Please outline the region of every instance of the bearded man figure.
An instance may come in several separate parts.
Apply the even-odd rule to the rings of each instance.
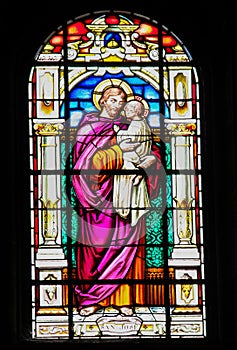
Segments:
[[[133,315],[134,307],[146,304],[144,284],[135,283],[136,279],[141,280],[145,277],[145,216],[141,217],[135,226],[131,225],[130,217],[122,218],[113,207],[113,177],[123,167],[123,152],[134,151],[140,143],[124,141],[117,145],[116,140],[116,134],[114,130],[114,124],[125,130],[128,126],[126,119],[120,114],[128,96],[121,87],[109,87],[103,93],[99,101],[101,110],[96,113],[85,114],[77,131],[76,140],[73,150],[73,169],[80,172],[74,172],[72,176],[72,182],[78,201],[77,211],[80,218],[80,230],[77,251],[77,274],[78,280],[84,282],[75,286],[75,291],[78,304],[78,310],[81,316],[89,316],[102,307],[112,306],[125,315]],[[161,165],[159,148],[153,141],[151,154],[142,158],[139,167],[145,170],[147,186],[149,193],[150,199],[157,197],[159,190],[159,184],[158,171]]]

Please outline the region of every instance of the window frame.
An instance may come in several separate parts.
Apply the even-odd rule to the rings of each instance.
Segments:
[[[25,209],[21,208],[19,213],[18,205],[23,202],[28,203],[27,189],[29,185],[25,174],[28,168],[28,163],[25,157],[28,147],[27,140],[22,140],[22,136],[28,129],[27,121],[23,119],[19,122],[18,118],[19,114],[18,111],[21,111],[21,115],[26,115],[27,105],[24,101],[27,94],[27,80],[28,70],[31,65],[31,59],[32,55],[27,55],[27,58],[23,55],[18,56],[19,60],[15,61],[16,54],[15,50],[10,49],[13,58],[10,64],[14,67],[9,80],[12,100],[15,102],[9,111],[12,116],[11,123],[13,130],[13,143],[11,149],[15,159],[15,164],[11,164],[12,173],[17,174],[17,178],[13,175],[12,182],[15,190],[13,194],[15,202],[11,202],[11,216],[14,213],[15,220],[10,223],[14,238],[11,242],[7,238],[7,243],[11,247],[12,256],[10,290],[9,296],[15,301],[8,304],[11,305],[9,318],[12,322],[10,333],[17,342],[30,342],[29,335],[29,321],[27,314],[31,307],[28,305],[29,287],[27,280],[30,276],[27,261],[30,261],[29,256],[29,247],[26,241],[29,224]],[[219,250],[220,238],[216,236],[214,231],[219,232],[217,214],[218,210],[216,202],[210,195],[212,192],[213,188],[217,189],[217,181],[212,182],[210,178],[210,174],[215,172],[213,164],[217,164],[217,156],[211,153],[209,146],[213,149],[218,143],[215,135],[216,127],[212,132],[208,129],[209,133],[202,149],[206,151],[208,156],[204,164],[204,185],[207,191],[205,206],[209,209],[207,215],[204,219],[208,228],[210,235],[207,239],[208,261],[206,261],[208,276],[207,298],[213,302],[208,307],[209,322],[208,323],[208,332],[210,335],[210,339],[215,339],[220,336],[219,332],[219,328],[224,329],[222,321],[220,317],[220,309],[213,311],[214,305],[220,306],[220,296],[223,292],[222,288],[215,292],[213,297],[213,289],[221,287],[220,276],[220,270],[223,277],[223,269],[216,265],[217,257],[215,252]],[[205,109],[214,121],[214,113],[215,109],[213,100],[207,99],[207,90],[213,99],[217,90],[213,89],[214,73],[217,68],[216,66],[209,71],[211,64],[206,62],[206,56],[201,52],[199,57],[199,51],[196,56],[203,61],[202,67],[205,84],[202,98],[205,104]],[[207,126],[210,127],[211,121],[206,121],[202,131],[203,139],[206,134]],[[19,50],[21,45],[19,39],[28,33],[26,26],[18,39],[17,44]],[[31,35],[34,39],[37,35],[39,41],[43,39],[40,31]],[[35,44],[28,49],[29,53],[35,53]],[[18,282],[20,288],[17,293],[14,288],[14,284]],[[18,227],[25,227],[19,238]],[[208,54],[211,56],[208,48],[209,43],[205,42]],[[19,180],[22,185],[20,191],[17,184]],[[236,58],[236,52],[232,50],[232,56]],[[234,146],[233,138],[228,142]],[[198,35],[192,27],[194,33],[194,37]],[[21,142],[22,148],[17,147]],[[20,85],[24,89],[17,89]],[[223,331],[221,331],[221,336],[223,340]],[[224,102],[226,102],[226,97],[224,94]],[[171,24],[170,28],[175,32]],[[210,223],[214,222],[214,228]],[[31,16],[32,25],[34,21]],[[18,82],[15,85],[16,77]],[[9,335],[8,339],[13,339]],[[225,262],[224,267],[228,266]],[[224,33],[226,29],[222,29]],[[210,209],[214,208],[214,212]],[[220,261],[223,262],[224,258]]]

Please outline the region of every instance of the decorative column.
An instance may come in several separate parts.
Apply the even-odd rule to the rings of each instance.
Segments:
[[[39,248],[36,257],[35,265],[39,270],[39,281],[50,282],[50,284],[40,284],[39,290],[40,296],[40,307],[36,314],[64,314],[67,312],[63,309],[62,286],[56,283],[62,280],[62,269],[67,266],[67,262],[65,258],[61,244],[61,231],[60,198],[60,174],[56,171],[60,169],[59,138],[59,131],[63,129],[64,120],[54,119],[39,119],[34,121],[34,127],[35,133],[38,137],[38,167],[41,171],[39,178],[39,206],[43,209],[39,211],[41,234],[39,238]]]
[[[195,198],[194,181],[193,142],[192,136],[196,128],[195,121],[176,120],[166,120],[166,126],[171,139],[172,169],[177,170],[172,176],[173,190],[172,188],[174,205],[177,208],[174,211],[174,246],[171,258],[168,265],[175,268],[175,279],[184,279],[183,283],[176,285],[176,307],[174,312],[200,312],[198,305],[198,285],[191,282],[198,278],[197,269],[200,265],[200,255],[196,243],[196,230],[194,218],[195,212],[192,207]]]

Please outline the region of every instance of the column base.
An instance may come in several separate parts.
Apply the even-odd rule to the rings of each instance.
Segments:
[[[63,315],[67,314],[67,311],[60,307],[58,308],[46,308],[42,307],[37,311],[37,315]]]
[[[171,312],[174,314],[178,314],[182,313],[180,314],[189,313],[201,313],[201,309],[197,306],[178,306]]]

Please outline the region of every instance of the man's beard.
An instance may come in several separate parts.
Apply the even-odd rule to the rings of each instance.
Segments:
[[[106,110],[110,117],[114,118],[118,116],[120,111],[120,109],[118,108],[110,108],[107,106],[106,105]]]

